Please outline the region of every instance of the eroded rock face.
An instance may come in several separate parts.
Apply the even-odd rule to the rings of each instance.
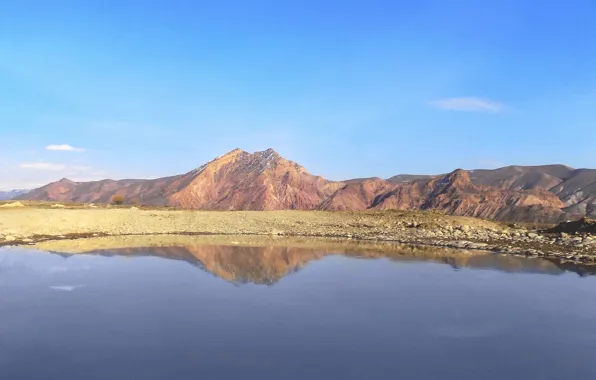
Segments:
[[[405,210],[439,210],[448,214],[502,220],[517,220],[541,222],[548,222],[561,219],[565,213],[560,209],[565,206],[562,201],[553,194],[546,191],[537,189],[529,191],[502,189],[476,185],[471,182],[468,172],[459,169],[447,175],[431,179],[426,179],[392,185],[386,181],[377,180],[373,183],[366,181],[345,186],[333,195],[331,199],[322,204],[323,209],[331,210],[352,209]]]
[[[393,190],[395,186],[384,180],[377,178],[373,179],[366,179],[362,181],[354,183],[349,183],[344,185],[318,205],[318,208],[322,210],[365,210],[371,208],[377,198],[382,196]]]
[[[575,219],[582,216],[596,217],[596,169],[576,169],[562,165],[544,165],[542,166],[510,166],[493,170],[476,170],[472,172],[472,180],[475,184],[513,190],[539,190],[548,191],[555,195],[565,203],[564,211],[569,214]]]

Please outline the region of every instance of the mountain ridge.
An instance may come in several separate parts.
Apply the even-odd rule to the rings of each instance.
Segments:
[[[126,203],[208,210],[279,210],[283,209],[336,211],[377,210],[436,210],[450,214],[500,220],[545,222],[554,222],[596,214],[596,170],[571,168],[563,165],[511,166],[490,170],[481,169],[471,170],[456,169],[450,173],[438,175],[398,175],[385,179],[376,177],[339,181],[332,181],[312,174],[296,162],[284,158],[272,149],[250,153],[238,148],[214,159],[184,174],[154,179],[103,180],[90,182],[75,182],[65,178],[16,197],[20,199],[88,203],[108,203],[115,194],[122,195]]]
[[[31,190],[25,189],[14,189],[12,190],[0,191],[0,200],[11,200],[17,197],[25,194],[29,192]]]

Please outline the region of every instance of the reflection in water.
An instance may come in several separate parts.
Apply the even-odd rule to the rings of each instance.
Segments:
[[[315,239],[235,238],[223,238],[187,237],[136,237],[102,238],[71,242],[62,241],[39,244],[37,248],[68,257],[77,254],[88,254],[106,256],[155,256],[168,259],[185,261],[230,282],[240,283],[273,284],[292,273],[298,271],[310,262],[332,255],[341,255],[365,259],[385,258],[394,261],[424,261],[447,264],[456,269],[465,268],[490,269],[508,272],[518,272],[552,274],[561,274],[567,271],[575,272],[581,276],[596,274],[596,268],[544,259],[521,257],[484,252],[382,243],[369,243]]]
[[[196,237],[122,238],[52,242],[37,246],[37,250],[22,248],[0,248],[0,379],[98,380],[161,379],[219,379],[351,380],[420,379],[475,380],[596,378],[596,331],[595,278],[581,278],[565,272],[572,269],[550,261],[467,251],[333,240]],[[276,284],[272,286],[233,286],[242,283]]]

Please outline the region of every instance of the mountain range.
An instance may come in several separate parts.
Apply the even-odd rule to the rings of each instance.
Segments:
[[[149,180],[134,179],[75,182],[65,178],[16,197],[17,199],[88,203],[109,203],[114,195],[121,195],[126,203],[208,210],[275,210],[286,209],[339,211],[360,210],[435,210],[450,214],[508,221],[522,221],[554,223],[558,221],[596,215],[596,169],[575,169],[562,165],[528,166],[510,166],[493,170],[455,170],[450,173],[438,175],[397,175],[388,179],[376,178],[364,178],[341,181],[333,181],[311,174],[302,166],[281,156],[272,149],[251,154],[240,149],[236,149],[185,174]]]
[[[26,194],[29,190],[21,189],[17,189],[13,190],[5,191],[0,191],[0,201],[3,200],[10,200],[22,195]]]

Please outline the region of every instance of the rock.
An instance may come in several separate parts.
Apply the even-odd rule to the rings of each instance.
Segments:
[[[464,232],[469,232],[471,229],[472,228],[468,225],[463,225],[459,227],[460,230]]]
[[[0,206],[2,208],[14,208],[25,207],[25,206],[22,202],[18,201],[16,202],[14,202],[6,204]]]
[[[51,208],[65,208],[65,206],[61,204],[55,204],[51,205]]]
[[[131,210],[139,210],[139,208],[135,206],[134,206],[129,209]]]
[[[18,240],[15,238],[17,237],[11,236],[10,235],[5,237],[5,241],[6,241],[10,242]]]
[[[596,220],[589,219],[585,217],[579,220],[562,222],[555,227],[548,230],[548,232],[571,233],[596,233]]]

